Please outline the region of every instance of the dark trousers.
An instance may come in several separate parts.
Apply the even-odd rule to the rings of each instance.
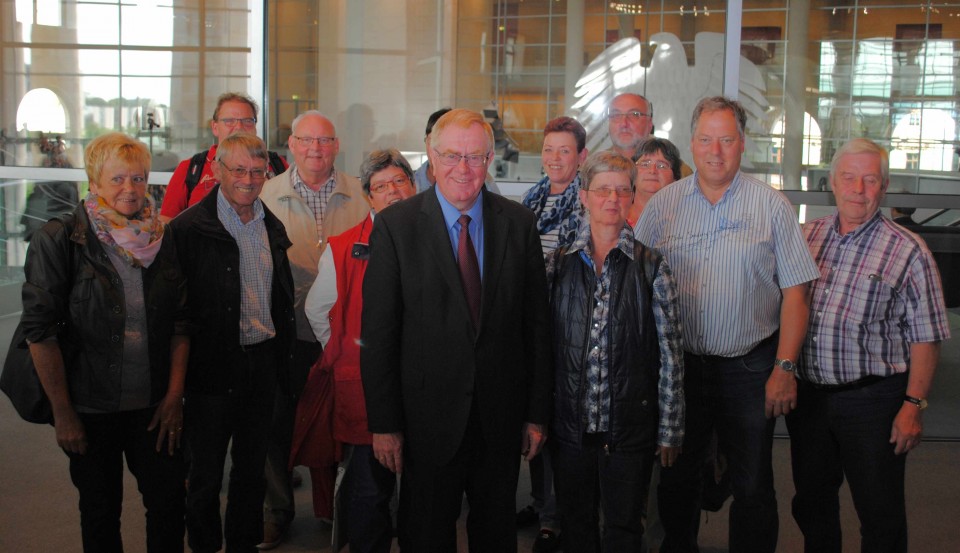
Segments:
[[[654,460],[654,449],[625,453],[614,449],[607,451],[607,434],[584,434],[581,447],[556,441],[553,449],[559,511],[564,514],[564,551],[594,553],[601,551],[610,553],[640,551],[644,529],[642,521]],[[603,513],[603,532],[601,538],[598,507]]]
[[[372,445],[360,445],[344,444],[344,456],[349,455],[349,462],[341,484],[340,495],[351,553],[389,553],[393,536],[390,503],[396,483],[396,475],[375,460]]]
[[[146,512],[147,552],[152,553],[183,552],[184,528],[184,468],[182,455],[178,448],[172,456],[167,453],[166,442],[161,452],[156,452],[157,430],[147,431],[156,408],[138,410],[105,414],[79,413],[88,438],[88,449],[84,455],[68,453],[71,478],[79,493],[83,549],[87,553],[119,553],[123,551],[120,529],[120,520],[123,497],[123,459],[136,479]]]
[[[685,354],[686,430],[682,453],[672,468],[662,468],[658,490],[660,515],[666,534],[660,550],[666,553],[699,551],[697,543],[700,521],[701,468],[707,456],[712,434],[716,430],[720,451],[728,460],[733,499],[730,515],[728,544],[730,553],[773,553],[776,549],[779,524],[772,472],[772,444],[775,419],[766,419],[764,411],[766,382],[772,370],[777,346],[775,333],[744,356],[731,358]]]
[[[262,538],[263,525],[264,467],[270,433],[276,381],[276,357],[273,350],[275,340],[234,354],[232,361],[238,374],[234,387],[228,395],[187,394],[184,407],[185,429],[190,462],[186,520],[189,546],[196,553],[210,553],[220,550],[225,537],[227,553],[254,553]],[[224,523],[221,527],[219,496],[228,444],[231,440],[231,468]]]
[[[444,465],[439,465],[413,455],[404,454],[404,468],[401,480],[399,526],[400,547],[406,552],[457,553],[456,522],[459,518],[464,492],[470,507],[466,525],[469,551],[473,553],[515,553],[517,549],[515,507],[520,461],[519,453],[520,427],[511,448],[498,443],[496,447],[486,444],[476,414],[471,414],[471,419],[461,444],[452,461]]]
[[[292,472],[288,467],[297,402],[305,384],[310,369],[323,352],[319,342],[311,342],[296,340],[290,373],[277,388],[265,469],[266,486],[264,504],[264,520],[284,527],[291,522],[295,515],[295,509],[292,485]]]
[[[861,551],[875,553],[907,552],[907,533],[904,492],[905,455],[894,455],[894,444],[889,443],[892,423],[902,405],[907,383],[907,373],[882,379],[869,385],[851,389],[820,389],[802,381],[799,387],[798,408],[786,417],[791,439],[791,456],[796,493],[792,503],[793,515],[804,536],[806,553],[840,553],[842,546],[838,493],[845,476],[860,520]]]

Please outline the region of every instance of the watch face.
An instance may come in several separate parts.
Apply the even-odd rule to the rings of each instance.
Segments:
[[[795,364],[791,360],[787,359],[780,360],[776,360],[776,364],[784,370],[792,373],[795,369]]]

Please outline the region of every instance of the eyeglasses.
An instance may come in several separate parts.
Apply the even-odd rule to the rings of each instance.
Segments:
[[[370,187],[371,193],[383,193],[387,192],[389,187],[393,186],[393,189],[401,189],[409,185],[410,181],[408,177],[403,175],[390,180],[375,183],[371,183]]]
[[[618,198],[626,198],[634,196],[634,190],[627,187],[608,188],[610,187],[601,187],[596,189],[588,189],[587,191],[603,198],[609,198],[614,192]]]
[[[332,145],[337,139],[336,137],[325,137],[327,136],[320,137],[298,136],[294,136],[298,142],[301,146],[308,147],[314,143],[318,143],[319,145],[324,147]]]
[[[435,149],[434,150],[439,158],[439,162],[446,166],[456,166],[460,164],[461,160],[466,160],[467,165],[471,167],[483,167],[490,153],[490,152],[483,154],[472,154],[462,155],[448,152],[446,153],[442,153]]]
[[[671,169],[670,165],[666,162],[653,160],[642,160],[637,162],[637,167],[645,170],[654,167],[658,170],[664,170]]]
[[[248,169],[241,167],[230,168],[227,164],[222,161],[218,162],[237,179],[241,179],[245,178],[249,175],[252,180],[263,180],[267,178],[268,172],[266,169],[260,169],[256,168],[252,169]]]
[[[245,127],[251,127],[255,126],[257,122],[257,118],[222,118],[217,121],[227,126],[231,126],[241,125]]]
[[[619,121],[626,117],[627,118],[632,121],[638,121],[642,118],[647,117],[652,117],[652,113],[648,113],[634,110],[623,113],[614,111],[608,111],[607,115],[607,119],[611,121]]]

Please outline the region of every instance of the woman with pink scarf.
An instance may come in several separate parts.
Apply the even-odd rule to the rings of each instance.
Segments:
[[[189,346],[185,305],[185,282],[175,255],[174,243],[159,220],[152,200],[146,193],[151,157],[144,144],[118,132],[95,138],[84,150],[90,193],[73,212],[48,221],[34,236],[26,256],[20,341],[28,345],[41,382],[52,405],[57,443],[69,458],[71,479],[78,491],[84,552],[121,552],[120,517],[122,501],[123,459],[136,479],[146,508],[147,552],[183,551],[184,519],[184,468],[180,445],[182,431],[182,398]]]

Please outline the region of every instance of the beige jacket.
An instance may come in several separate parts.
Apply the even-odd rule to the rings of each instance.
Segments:
[[[293,163],[287,171],[267,181],[259,197],[268,208],[283,224],[292,245],[287,251],[294,282],[294,300],[298,339],[311,342],[317,341],[304,312],[305,299],[317,276],[319,259],[326,246],[327,237],[339,234],[353,227],[369,214],[370,207],[364,196],[360,182],[357,178],[338,171],[334,190],[329,199],[324,217],[323,236],[318,236],[314,214],[293,187],[292,177],[297,166]]]

